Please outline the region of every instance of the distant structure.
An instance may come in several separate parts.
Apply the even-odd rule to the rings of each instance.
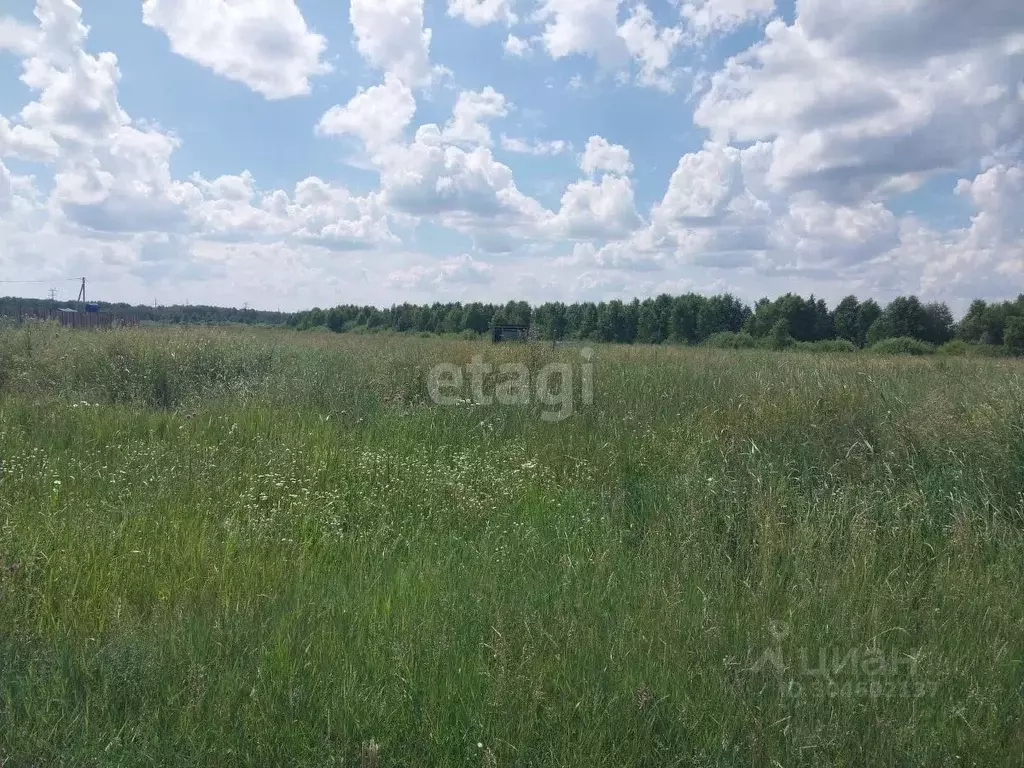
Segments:
[[[23,310],[20,306],[11,318],[18,326],[26,322],[53,321],[59,322],[63,326],[73,328],[107,328],[119,326],[135,326],[139,324],[139,317],[132,313],[120,313],[116,314],[101,311],[98,304],[87,305],[86,311],[82,312],[71,306],[66,306],[55,309],[40,308]]]
[[[524,342],[529,341],[530,335],[530,330],[529,326],[523,325],[503,325],[492,328],[492,343],[498,343],[508,341],[517,341]]]

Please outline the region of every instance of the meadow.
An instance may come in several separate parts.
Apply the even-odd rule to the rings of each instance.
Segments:
[[[1010,360],[595,345],[592,360],[593,399],[562,420],[544,419],[544,402],[437,405],[428,394],[428,370],[439,363],[520,362],[534,375],[553,362],[581,370],[581,348],[392,335],[305,333],[277,330],[133,329],[85,332],[38,325],[0,331],[0,766],[410,766],[1010,766],[1024,762],[1024,364]]]

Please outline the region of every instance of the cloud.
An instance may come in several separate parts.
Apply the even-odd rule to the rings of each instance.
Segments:
[[[435,76],[430,64],[431,30],[424,28],[423,0],[350,0],[350,19],[359,52],[375,68],[391,73],[408,86],[412,87],[428,85]]]
[[[475,144],[490,146],[492,142],[490,131],[486,123],[492,120],[506,116],[508,112],[506,99],[490,85],[479,91],[464,91],[460,93],[453,111],[453,116],[444,129],[444,140],[458,143]]]
[[[504,42],[503,47],[506,54],[513,57],[524,58],[530,54],[531,50],[531,46],[528,40],[518,37],[510,33]]]
[[[826,268],[863,267],[865,262],[898,246],[900,240],[899,223],[895,216],[880,203],[874,202],[835,206],[808,195],[800,195],[790,201],[786,214],[780,218],[771,233],[773,250],[779,254],[787,254],[789,259],[806,268]]]
[[[1024,103],[1017,92],[1024,73],[1024,13],[1017,4],[981,3],[973,10],[959,4],[909,0],[905,3],[868,2],[847,16],[834,4],[811,0],[798,4],[798,14],[792,26],[776,20],[767,25],[765,40],[728,61],[714,76],[695,113],[695,121],[720,142],[771,141],[773,150],[768,180],[780,190],[811,190],[831,199],[849,202],[914,189],[937,172],[967,170],[984,158],[1016,155],[1024,132]],[[921,35],[919,25],[936,30],[933,35]]]
[[[652,207],[649,225],[635,229],[624,241],[612,242],[593,252],[596,266],[617,268],[625,264],[648,268],[685,264],[750,271],[765,275],[785,273],[816,274],[821,278],[846,279],[863,271],[869,261],[900,246],[900,222],[881,202],[862,202],[855,205],[833,204],[810,193],[791,195],[777,193],[766,180],[771,160],[771,144],[761,143],[742,149],[711,142],[699,150],[682,156],[662,199]]]
[[[641,222],[635,208],[634,195],[631,181],[626,177],[607,174],[598,181],[584,179],[569,185],[561,200],[561,209],[552,223],[552,229],[560,236],[572,239],[596,239],[619,238],[629,235]]]
[[[1019,215],[1024,209],[1024,167],[1016,166],[997,165],[979,174],[972,180],[962,179],[956,184],[955,193],[969,199],[979,213],[973,220],[973,226],[984,231],[995,242],[1006,242],[1024,236],[1024,219]]]
[[[971,179],[961,179],[956,186],[955,191],[972,205],[974,212],[968,226],[947,232],[936,231],[922,222],[913,219],[902,222],[900,245],[883,258],[883,266],[902,284],[911,284],[916,291],[955,302],[967,298],[1013,298],[1024,289],[1024,228],[1019,213],[1024,207],[1024,166],[999,164],[986,169]]]
[[[489,149],[492,139],[488,123],[507,114],[507,100],[490,86],[478,91],[464,91],[459,94],[451,118],[441,127],[434,124],[421,125],[410,143],[401,142],[402,131],[411,118],[414,102],[408,89],[390,74],[385,84],[360,93],[345,107],[334,107],[321,119],[319,130],[323,134],[350,133],[361,137],[372,151],[371,162],[380,172],[381,204],[400,216],[436,218],[468,232],[480,227],[523,226],[530,230],[534,219],[541,215],[540,206],[520,193],[515,186],[511,169],[495,160]]]
[[[580,268],[593,266],[603,270],[621,271],[622,275],[639,272],[647,272],[661,270],[670,264],[670,258],[665,252],[655,248],[645,248],[640,237],[635,237],[630,240],[613,241],[601,247],[588,243],[576,243],[572,256],[567,261]],[[597,283],[596,273],[590,272],[587,281]],[[615,277],[610,283],[614,284]]]
[[[83,274],[148,298],[152,289],[233,303],[241,289],[252,302],[298,291],[290,306],[337,301],[357,288],[375,303],[402,299],[407,291],[481,298],[524,290],[528,298],[645,293],[681,286],[737,288],[747,297],[794,290],[836,297],[852,291],[881,298],[911,291],[956,302],[973,295],[1006,296],[1024,289],[1024,13],[1018,4],[905,1],[799,0],[793,20],[767,22],[764,39],[726,61],[695,92],[697,134],[666,112],[666,131],[687,130],[692,152],[665,157],[670,141],[644,151],[676,167],[662,190],[630,157],[636,146],[638,116],[626,115],[613,143],[594,132],[578,155],[579,179],[551,178],[565,163],[528,161],[574,152],[569,141],[539,138],[545,117],[522,89],[513,104],[485,81],[456,92],[451,115],[437,115],[439,90],[416,92],[436,80],[421,0],[354,0],[350,10],[355,46],[380,79],[346,91],[347,101],[327,109],[314,127],[318,136],[354,136],[366,150],[363,169],[377,172],[377,184],[347,186],[332,178],[300,175],[266,188],[244,166],[215,176],[173,174],[181,162],[203,162],[201,145],[182,155],[182,139],[165,127],[129,114],[119,101],[121,64],[111,52],[90,52],[80,9],[72,0],[37,0],[35,25],[0,21],[0,49],[20,57],[27,104],[0,117],[0,253],[6,270],[18,275]],[[587,77],[587,90],[617,110],[611,79],[669,90],[680,77],[679,50],[772,15],[773,5],[763,0],[716,0],[673,3],[680,16],[662,26],[643,2],[612,0],[538,0],[520,38],[506,30],[459,33],[488,35],[511,56],[541,49],[553,57],[592,56],[606,71]],[[310,87],[314,74],[267,63],[245,70],[243,52],[267,41],[233,17],[226,27],[202,31],[230,2],[204,4],[197,25],[179,28],[183,40],[208,31],[214,41],[195,50],[222,63],[205,65],[275,98]],[[528,3],[450,3],[471,24],[527,7]],[[929,218],[933,198],[956,198],[964,219],[949,227]],[[494,263],[405,252],[399,234],[428,252],[504,253]],[[259,0],[242,12],[264,22],[286,3]],[[196,12],[191,2],[172,6],[146,2],[178,23]],[[550,208],[521,190],[535,188],[557,200]],[[532,130],[500,132],[510,114]],[[638,211],[636,187],[653,197]],[[305,63],[323,65],[323,46]],[[416,126],[418,108],[432,121]]]
[[[83,49],[88,29],[81,22],[81,8],[68,0],[39,0],[36,11],[39,22],[37,42],[30,57],[25,60],[23,80],[39,96],[21,110],[16,124],[0,120],[0,153],[47,163],[55,172],[47,206],[61,226],[112,238],[144,233],[259,241],[278,239],[317,241],[332,247],[368,247],[392,240],[384,213],[374,195],[361,198],[314,178],[298,183],[292,196],[280,190],[260,194],[250,173],[207,181],[197,174],[185,182],[171,177],[171,157],[181,144],[178,137],[133,121],[118,102],[119,67],[115,55],[106,52],[93,57]]]
[[[333,136],[349,134],[359,137],[369,149],[392,143],[399,138],[412,120],[416,110],[416,103],[412,93],[394,74],[388,73],[383,84],[360,90],[345,106],[333,106],[321,117],[316,130],[322,135]]]
[[[711,35],[730,32],[745,24],[756,20],[768,18],[775,10],[775,0],[696,0],[692,2],[684,2],[680,8],[680,14],[686,22],[689,35],[698,42]]]
[[[559,155],[571,150],[571,144],[562,140],[552,140],[548,141],[540,140],[530,140],[511,137],[502,134],[500,138],[501,147],[506,151],[521,154],[526,154],[540,157]]]
[[[111,52],[92,56],[83,49],[88,29],[81,23],[81,9],[69,0],[39,0],[35,11],[39,24],[29,56],[24,59],[22,80],[38,97],[24,106],[14,123],[0,117],[0,153],[52,166],[54,174],[49,206],[71,223],[99,231],[137,231],[149,228],[175,228],[184,223],[179,187],[171,180],[169,160],[179,140],[154,128],[137,126],[118,104],[118,60]]]
[[[671,80],[666,71],[670,66],[674,50],[682,38],[682,30],[675,28],[659,28],[649,8],[641,2],[634,5],[628,18],[620,26],[619,15],[622,0],[541,0],[533,19],[544,24],[541,38],[548,53],[552,58],[561,59],[575,54],[595,57],[601,66],[610,71],[623,70],[634,58],[640,63],[639,84],[671,90]]]
[[[663,199],[654,207],[653,216],[656,221],[666,222],[707,223],[722,215],[726,206],[742,188],[743,181],[740,169],[741,152],[731,147],[709,143],[699,151],[682,156],[671,177]]]
[[[539,204],[523,195],[516,187],[511,168],[495,160],[487,146],[478,146],[468,149],[446,143],[445,137],[435,124],[419,127],[412,144],[392,148],[382,156],[381,185],[386,203],[403,213],[416,216],[442,217],[453,226],[464,229],[476,226],[496,228],[531,228],[542,214]]]
[[[294,0],[263,0],[241,3],[224,0],[143,0],[143,23],[165,32],[174,52],[212,70],[223,77],[242,83],[269,99],[281,99],[308,94],[311,89],[310,78],[331,72],[331,66],[322,60],[327,39],[310,31]]]
[[[7,167],[0,160],[0,212],[5,212],[11,208],[13,200],[13,190],[12,177]]]
[[[237,176],[222,176],[209,182],[196,175],[192,180],[193,191],[188,210],[193,232],[204,237],[225,241],[279,242],[287,241],[314,243],[333,250],[363,250],[398,241],[389,230],[386,214],[377,195],[357,197],[341,186],[328,183],[316,177],[310,177],[298,183],[291,195],[281,189],[263,193],[258,190],[251,174],[245,172]]]
[[[606,66],[611,67],[621,64],[624,48],[617,32],[617,17],[620,0],[542,0],[533,18],[545,23],[542,38],[546,49],[553,58],[563,58],[573,54],[594,55]]]
[[[516,15],[511,12],[511,0],[448,0],[448,7],[447,12],[449,16],[462,18],[471,25],[477,27],[499,22],[504,22],[510,25],[516,22]]]
[[[475,260],[466,253],[456,258],[429,265],[415,265],[406,269],[394,270],[387,275],[387,283],[405,290],[424,291],[448,290],[461,286],[474,286],[485,285],[493,281],[493,270],[490,265]]]
[[[591,136],[580,161],[580,167],[585,173],[593,174],[599,171],[607,171],[612,173],[625,175],[633,170],[629,151],[621,145],[611,144],[601,136]]]
[[[380,174],[380,204],[398,220],[413,224],[420,220],[429,220],[473,237],[479,247],[492,252],[507,252],[516,245],[543,236],[544,227],[553,215],[535,200],[522,193],[515,184],[512,169],[496,160],[490,150],[491,138],[486,122],[504,114],[507,108],[504,96],[488,86],[480,91],[462,91],[453,110],[453,117],[441,127],[436,124],[420,125],[410,143],[396,142],[379,149],[370,159]]]
[[[671,91],[673,86],[671,77],[667,73],[676,47],[681,42],[683,33],[680,28],[658,28],[651,12],[645,5],[639,5],[634,8],[632,14],[618,29],[618,34],[624,42],[628,53],[640,62],[641,66],[639,80],[641,84]]]
[[[36,29],[20,23],[10,18],[0,18],[0,51],[9,51],[20,56],[30,56],[38,43],[38,34]]]
[[[810,39],[826,41],[835,53],[867,60],[921,63],[932,57],[949,55],[971,50],[988,49],[1005,41],[1024,29],[1024,6],[1011,0],[987,0],[983,2],[969,3],[929,0],[905,0],[895,3],[879,0],[803,0],[800,6],[800,23]]]

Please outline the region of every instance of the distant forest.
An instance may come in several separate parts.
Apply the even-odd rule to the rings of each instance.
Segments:
[[[694,345],[786,347],[799,344],[818,344],[835,350],[861,348],[901,338],[935,346],[956,342],[999,347],[1015,352],[1024,351],[1024,294],[1014,301],[997,303],[976,300],[958,324],[945,303],[923,303],[915,296],[896,298],[884,308],[871,299],[863,301],[849,295],[831,310],[824,300],[789,294],[773,300],[761,299],[752,308],[729,294],[710,296],[690,294],[679,296],[662,295],[648,300],[542,304],[534,307],[525,302],[512,301],[504,305],[469,303],[402,304],[386,309],[342,305],[328,310],[316,308],[290,316],[288,324],[301,330],[324,327],[336,332],[379,330],[441,334],[483,334],[496,325],[530,325],[537,338],[649,344],[671,343]]]
[[[335,332],[389,331],[428,334],[484,335],[496,325],[519,325],[532,327],[536,338],[624,343],[783,347],[814,344],[838,350],[873,346],[898,338],[928,345],[967,343],[1014,353],[1024,352],[1024,295],[1007,302],[974,301],[958,323],[945,303],[922,303],[916,296],[899,297],[883,307],[871,299],[861,301],[850,295],[830,309],[824,300],[787,294],[774,300],[762,299],[752,307],[729,294],[710,296],[688,294],[680,296],[663,295],[647,300],[542,304],[535,307],[524,301],[511,301],[506,304],[463,303],[403,304],[388,308],[348,305],[290,313],[196,305],[154,306],[100,303],[100,310],[146,322],[165,324],[242,324],[286,326],[301,330],[325,328]],[[0,297],[0,317],[56,309],[66,304],[46,300]]]
[[[283,325],[292,317],[290,313],[198,305],[153,306],[98,302],[100,311],[122,317],[135,318],[141,323],[176,324],[222,324],[237,323],[263,325]],[[66,307],[77,308],[77,302],[58,301],[11,297],[0,297],[0,317],[16,317],[21,313],[46,312]]]

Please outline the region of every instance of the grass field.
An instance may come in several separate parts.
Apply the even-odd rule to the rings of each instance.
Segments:
[[[475,355],[525,362],[533,378],[556,359],[582,371],[581,349],[402,337],[194,330],[73,332],[37,327],[0,331],[0,765],[588,766],[1006,766],[1024,762],[1024,365],[1010,361],[597,346],[592,361],[594,397],[560,422],[542,418],[548,405],[436,405],[427,395],[427,370],[441,361],[462,367]]]

